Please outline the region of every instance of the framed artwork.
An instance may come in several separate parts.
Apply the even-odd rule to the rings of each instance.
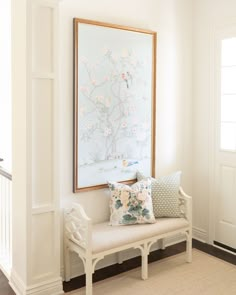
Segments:
[[[136,182],[136,171],[139,170],[148,175],[154,176],[155,170],[155,110],[156,106],[155,97],[156,63],[156,33],[152,31],[127,27],[123,26],[76,18],[74,22],[74,192],[97,189],[107,187],[107,180],[128,183]]]

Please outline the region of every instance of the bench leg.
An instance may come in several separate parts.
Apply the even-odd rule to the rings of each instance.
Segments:
[[[147,244],[144,244],[142,252],[142,279],[145,280],[148,278],[148,251]]]
[[[123,263],[123,259],[122,252],[121,251],[117,253],[117,258],[118,264],[122,264]]]
[[[93,274],[92,259],[86,259],[86,264],[85,268],[86,274],[86,295],[92,295],[92,278]]]
[[[186,261],[190,263],[191,261],[192,263],[192,232],[191,230],[187,233],[186,248]]]
[[[70,261],[70,252],[69,247],[65,244],[64,256],[65,272],[65,280],[66,282],[70,281],[71,277],[70,270],[71,272]]]
[[[164,238],[160,240],[160,244],[161,250],[165,250],[165,245]]]

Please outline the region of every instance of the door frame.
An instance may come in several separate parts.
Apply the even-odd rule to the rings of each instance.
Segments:
[[[220,93],[221,77],[221,67],[220,60],[221,51],[220,44],[221,40],[225,38],[236,37],[236,19],[229,21],[212,26],[210,33],[210,74],[210,92],[209,115],[209,212],[208,235],[208,243],[218,248],[219,246],[214,245],[215,233],[216,209],[217,194],[216,187],[216,167],[217,165],[216,160],[217,154],[216,145],[219,146],[220,138],[220,101],[221,97]],[[233,151],[228,151],[231,153]]]

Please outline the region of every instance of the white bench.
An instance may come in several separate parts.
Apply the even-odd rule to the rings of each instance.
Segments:
[[[88,217],[83,209],[79,204],[75,203],[70,211],[65,213],[64,233],[65,269],[65,280],[68,281],[71,279],[70,272],[70,251],[76,252],[83,261],[86,277],[86,295],[92,295],[92,278],[97,262],[104,258],[104,256],[131,248],[141,249],[142,263],[142,279],[148,279],[148,257],[151,246],[159,240],[161,240],[163,246],[163,239],[180,233],[185,234],[187,243],[186,250],[186,261],[191,263],[192,257],[192,198],[184,193],[181,187],[179,193],[180,206],[182,214],[181,218],[158,218],[156,223],[152,224],[148,224],[123,226],[110,226],[108,222],[96,224],[92,224],[92,220]]]

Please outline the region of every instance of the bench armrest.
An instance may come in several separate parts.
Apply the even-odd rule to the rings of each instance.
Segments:
[[[185,217],[189,222],[191,227],[192,225],[192,197],[186,194],[182,188],[181,186],[179,189],[179,193],[180,197],[179,198],[181,202],[182,200],[182,204],[184,207],[184,213]]]
[[[77,203],[73,203],[72,209],[68,211],[69,210],[65,211],[64,216],[64,224],[65,238],[72,241],[79,246],[83,248],[87,251],[90,251],[91,247],[92,227],[92,223],[91,219],[87,216],[82,206]]]

